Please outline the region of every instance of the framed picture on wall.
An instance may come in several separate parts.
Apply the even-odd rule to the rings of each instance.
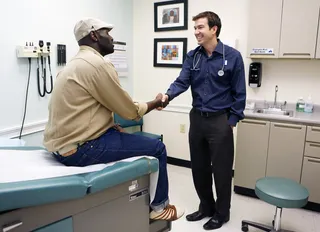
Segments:
[[[155,38],[154,41],[154,67],[172,67],[177,68],[182,67],[184,61],[186,57],[187,49],[187,38]]]
[[[164,31],[183,30],[187,30],[188,28],[188,0],[177,0],[173,1],[159,2],[154,3],[154,30],[155,32]]]

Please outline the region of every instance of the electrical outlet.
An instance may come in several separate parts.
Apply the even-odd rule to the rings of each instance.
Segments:
[[[185,124],[180,124],[180,133],[185,133]]]

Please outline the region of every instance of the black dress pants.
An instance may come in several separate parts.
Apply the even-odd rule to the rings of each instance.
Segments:
[[[190,147],[192,170],[193,179],[196,191],[200,200],[199,211],[206,213],[216,212],[218,216],[224,217],[229,214],[231,205],[232,177],[232,170],[234,158],[234,150],[233,131],[228,122],[228,113],[223,113],[211,115],[204,113],[203,114],[193,108],[190,112],[189,148]],[[212,176],[214,176],[215,187],[216,191],[216,200],[214,199],[212,186],[213,182]]]

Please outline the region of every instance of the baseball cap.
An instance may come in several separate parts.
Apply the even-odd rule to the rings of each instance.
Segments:
[[[86,36],[92,31],[98,30],[104,28],[111,29],[109,30],[113,29],[113,25],[105,22],[98,19],[92,18],[86,18],[77,22],[74,28],[74,34],[77,41],[78,41]]]

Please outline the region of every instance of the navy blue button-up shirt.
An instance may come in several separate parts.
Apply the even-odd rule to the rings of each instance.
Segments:
[[[244,118],[243,112],[245,108],[246,96],[245,75],[243,59],[240,52],[228,46],[223,44],[219,39],[216,48],[211,57],[208,56],[204,48],[200,46],[188,53],[179,76],[170,86],[166,93],[169,97],[170,101],[185,91],[191,86],[191,90],[193,99],[192,106],[197,109],[204,112],[215,112],[221,110],[228,110],[230,114],[229,120],[229,124],[235,126],[239,120]],[[218,73],[222,68],[224,63],[224,75],[219,77]],[[223,59],[223,48],[225,55],[225,59]]]

